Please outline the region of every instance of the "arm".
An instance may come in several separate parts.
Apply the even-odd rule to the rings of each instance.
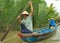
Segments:
[[[30,5],[31,13],[30,11],[30,16],[34,15],[33,14],[33,8],[31,0],[29,3]]]
[[[20,25],[21,22],[21,19],[20,14],[17,18]]]
[[[49,21],[50,21],[49,17],[48,20]]]

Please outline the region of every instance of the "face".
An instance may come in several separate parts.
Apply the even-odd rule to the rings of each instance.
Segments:
[[[28,18],[26,17],[29,15],[23,14],[24,18]]]

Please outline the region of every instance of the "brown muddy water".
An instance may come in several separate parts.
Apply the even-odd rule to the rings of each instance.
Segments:
[[[9,32],[9,33],[6,38],[5,38],[3,42],[0,41],[0,43],[27,43],[29,42],[25,42],[18,37],[17,35],[19,31],[13,31]],[[60,43],[60,26],[58,26],[58,28],[55,34],[52,36],[44,40],[37,42],[31,42],[34,43]],[[1,35],[1,34],[0,33],[0,35]]]

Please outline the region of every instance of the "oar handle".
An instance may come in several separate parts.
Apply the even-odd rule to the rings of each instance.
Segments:
[[[27,5],[25,7],[22,11],[23,13],[24,9],[25,11],[28,6],[29,6],[29,2],[32,0],[28,1]],[[20,12],[20,17],[22,15]]]

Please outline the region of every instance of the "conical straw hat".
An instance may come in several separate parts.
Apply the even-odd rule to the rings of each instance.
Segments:
[[[25,14],[29,15],[30,14],[26,11],[24,11],[23,10],[22,15]]]
[[[55,18],[50,18],[53,19]]]

